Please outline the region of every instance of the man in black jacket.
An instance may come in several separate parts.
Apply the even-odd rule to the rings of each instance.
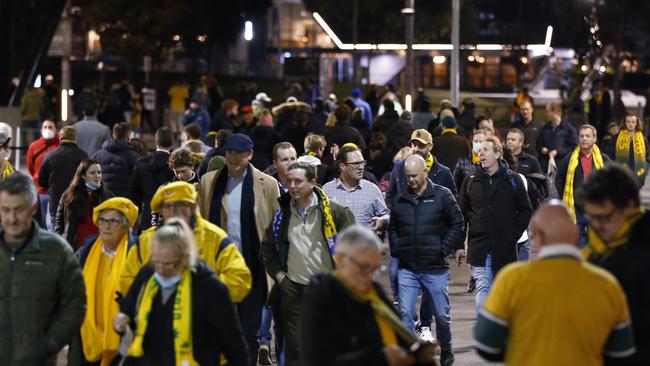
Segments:
[[[139,156],[132,145],[127,141],[130,130],[129,125],[123,121],[113,126],[112,139],[104,142],[101,149],[96,152],[92,155],[92,159],[98,161],[102,168],[102,178],[105,188],[110,191],[116,196],[121,197],[129,197],[130,191],[129,180]]]
[[[391,218],[388,232],[391,245],[391,255],[399,260],[398,279],[398,292],[399,306],[403,321],[409,329],[415,330],[414,320],[417,296],[423,291],[423,296],[429,296],[436,322],[436,330],[441,349],[441,362],[443,366],[453,364],[454,358],[451,347],[451,307],[448,294],[448,286],[450,277],[447,257],[451,254],[455,254],[459,260],[464,256],[463,238],[464,221],[457,202],[449,189],[435,184],[428,179],[424,159],[418,155],[411,155],[405,161],[404,166],[408,190],[395,197],[391,209]]]
[[[468,225],[468,262],[471,266],[472,275],[476,282],[476,299],[477,311],[480,309],[491,287],[494,277],[500,269],[509,263],[517,260],[516,243],[526,229],[532,215],[532,208],[524,184],[519,175],[506,168],[503,162],[503,147],[496,137],[489,137],[482,143],[479,155],[480,165],[475,174],[465,179],[459,194],[459,201],[462,212]]]
[[[412,332],[402,324],[396,311],[392,307],[380,285],[373,281],[375,271],[379,268],[381,261],[381,242],[370,230],[359,225],[353,225],[340,233],[335,255],[337,266],[336,274],[318,274],[313,276],[305,290],[302,304],[303,316],[301,330],[303,364],[313,366],[338,365],[405,365],[409,364],[428,365],[433,363],[434,344],[418,345]]]
[[[634,175],[628,168],[613,162],[592,173],[578,190],[577,199],[584,204],[584,211],[590,222],[587,245],[583,249],[583,254],[588,261],[605,269],[615,276],[625,292],[629,308],[637,352],[624,365],[650,365],[650,298],[649,294],[650,284],[650,272],[647,268],[650,255],[650,213],[642,211],[640,204],[638,183]]]
[[[88,157],[87,153],[76,145],[76,129],[70,126],[62,128],[60,135],[61,144],[58,148],[48,153],[44,159],[39,172],[39,185],[47,190],[50,198],[48,211],[49,211],[51,222],[47,223],[48,227],[53,229],[58,205],[62,194],[66,190],[74,176],[80,162]]]
[[[172,181],[174,178],[174,174],[167,164],[170,156],[170,152],[173,142],[173,134],[171,130],[165,126],[156,131],[155,137],[156,151],[148,156],[139,159],[134,167],[130,182],[130,198],[142,212],[138,233],[152,226],[151,219],[151,211],[149,203],[157,190],[162,184]]]

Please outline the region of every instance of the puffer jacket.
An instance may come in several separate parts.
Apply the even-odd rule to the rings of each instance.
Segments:
[[[162,184],[174,180],[174,175],[168,164],[170,153],[163,151],[156,151],[149,155],[141,158],[137,161],[130,180],[130,198],[140,209],[142,213],[139,227],[136,233],[139,233],[151,226],[151,216],[150,201],[157,190]]]
[[[102,170],[102,177],[103,183],[107,189],[119,197],[129,197],[130,189],[129,184],[129,180],[139,156],[132,145],[126,141],[113,139],[105,141],[102,145],[102,148],[93,154],[92,158],[100,163]]]
[[[459,206],[450,190],[428,180],[427,187],[417,201],[406,191],[394,198],[391,211],[391,218],[388,232],[390,244],[391,256],[398,259],[400,267],[415,271],[424,271],[439,268],[448,268],[447,256],[464,247],[464,221]]]
[[[33,221],[31,231],[23,249],[16,254],[12,254],[4,240],[3,230],[0,233],[0,364],[15,366],[39,366],[50,363],[60,349],[70,341],[81,325],[85,314],[86,299],[82,272],[70,246],[59,236],[40,228],[37,223]]]

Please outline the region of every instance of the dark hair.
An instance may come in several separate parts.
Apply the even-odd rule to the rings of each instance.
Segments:
[[[395,106],[393,101],[390,99],[386,98],[382,103],[383,107],[384,106],[384,111],[395,110]]]
[[[167,127],[161,127],[156,131],[155,138],[155,144],[162,148],[170,148],[173,144],[173,132]]]
[[[38,193],[35,185],[33,179],[29,176],[21,172],[16,172],[0,181],[0,192],[6,192],[10,195],[21,195],[25,196],[26,200],[35,205],[38,201]]]
[[[189,135],[190,139],[191,139],[195,140],[200,139],[201,133],[201,128],[198,124],[194,123],[189,123],[191,124],[186,125],[184,129],[184,132]]]
[[[231,137],[233,133],[232,130],[228,129],[222,129],[218,131],[217,132],[215,138],[215,142],[218,147],[222,148],[225,144],[226,141]]]
[[[309,113],[307,109],[299,107],[300,108],[297,108],[294,114],[294,122],[296,126],[302,127],[306,127],[309,120]]]
[[[95,105],[91,103],[92,104],[86,104],[88,105],[84,106],[84,116],[95,116],[96,114],[96,109]]]
[[[140,156],[147,156],[149,153],[145,142],[142,140],[138,138],[134,138],[129,141],[129,142]]]
[[[117,140],[127,140],[130,130],[131,132],[131,127],[128,123],[124,122],[116,123],[113,127],[113,138]]]
[[[87,158],[81,161],[70,184],[66,190],[66,197],[62,202],[64,209],[65,217],[65,221],[69,222],[72,220],[82,220],[87,208],[88,191],[85,185],[84,177],[88,169],[93,165],[101,165],[97,160]],[[109,195],[103,185],[93,195],[93,199],[92,206],[94,207],[103,201],[107,199]],[[70,217],[73,204],[80,208],[78,211],[80,217]]]
[[[617,163],[608,163],[601,169],[596,170],[591,173],[588,178],[578,189],[576,193],[576,198],[579,203],[583,203],[587,202],[601,204],[610,201],[616,208],[625,208],[631,200],[637,208],[640,204],[640,199],[639,195],[640,185],[637,179],[628,167]]]
[[[294,163],[293,163],[289,166],[287,171],[290,171],[296,169],[302,169],[304,170],[306,179],[311,182],[316,180],[316,171],[315,167],[307,163],[303,162],[296,162]]]
[[[275,144],[272,149],[272,159],[276,161],[277,157],[278,150],[283,149],[288,149],[293,148],[295,149],[293,145],[289,142],[280,142],[276,144]]]
[[[340,148],[336,156],[336,160],[337,168],[339,164],[343,164],[347,163],[347,154],[351,152],[357,151],[361,151],[360,150],[359,148],[355,146],[351,146],[350,144],[346,144]]]
[[[337,123],[340,122],[344,122],[349,121],[350,113],[351,115],[351,110],[347,105],[343,104],[342,104],[335,109],[334,114],[336,118]]]

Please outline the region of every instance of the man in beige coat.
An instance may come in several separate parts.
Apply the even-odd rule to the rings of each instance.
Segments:
[[[226,152],[224,168],[207,173],[202,177],[199,187],[198,202],[202,216],[227,231],[230,238],[236,242],[252,274],[253,281],[250,293],[238,306],[238,313],[249,348],[251,365],[257,364],[259,344],[257,335],[260,327],[262,308],[266,300],[267,288],[266,275],[260,252],[260,244],[269,235],[273,235],[272,226],[273,217],[278,208],[279,188],[276,180],[253,167],[249,162],[253,155],[253,143],[246,134],[233,134],[224,145]]]

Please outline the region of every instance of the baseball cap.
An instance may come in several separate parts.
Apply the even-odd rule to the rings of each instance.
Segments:
[[[270,102],[272,100],[265,92],[261,92],[256,95],[255,100],[260,101],[266,102]]]
[[[412,132],[411,138],[409,141],[409,143],[413,141],[418,141],[425,144],[431,144],[433,143],[432,139],[432,135],[425,129],[418,129]]]

